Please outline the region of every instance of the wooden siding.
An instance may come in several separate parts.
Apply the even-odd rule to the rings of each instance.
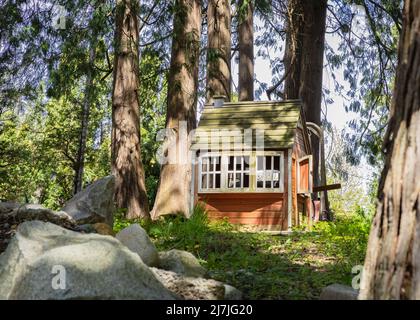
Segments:
[[[231,223],[255,225],[274,226],[278,226],[279,230],[287,230],[287,215],[285,215],[283,193],[213,193],[211,194],[207,193],[205,194],[198,194],[198,201],[204,204],[210,219],[221,219],[226,217]]]
[[[293,151],[297,158],[301,158],[309,154],[308,153],[306,150],[304,134],[303,129],[298,127],[296,131],[295,142],[293,147]]]
[[[309,190],[309,159],[305,159],[299,162],[299,175],[300,175],[298,180],[299,182],[299,190],[297,191],[304,192],[308,192]]]

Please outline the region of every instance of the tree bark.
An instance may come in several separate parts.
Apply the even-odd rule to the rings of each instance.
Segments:
[[[321,126],[322,81],[323,75],[323,64],[326,24],[327,0],[311,1],[313,0],[289,0],[288,7],[288,16],[285,57],[284,55],[285,74],[284,99],[301,99],[307,120]],[[320,185],[320,159],[319,140],[316,135],[311,135],[311,141],[313,160],[313,177],[315,186]],[[325,211],[329,212],[328,200],[325,196]]]
[[[207,102],[212,102],[212,97],[216,95],[224,95],[229,102],[231,99],[231,15],[230,0],[209,0],[207,13],[208,35],[207,62],[207,90],[206,94]]]
[[[296,99],[300,99],[300,95],[299,92],[301,84],[301,72],[302,58],[304,26],[303,23],[303,0],[289,0],[287,7],[286,38],[284,58],[283,57],[284,62],[285,82],[283,95],[285,100]]]
[[[127,208],[126,218],[133,218],[140,217],[149,218],[148,198],[146,192],[144,171],[141,158],[140,139],[140,107],[138,97],[139,78],[138,69],[139,57],[138,44],[139,38],[138,19],[139,3],[134,0],[118,0],[116,10],[115,51],[113,92],[112,101],[112,172],[115,176],[116,180],[115,200],[118,208]]]
[[[301,68],[301,85],[299,89],[299,96],[302,101],[304,110],[306,115],[306,120],[321,126],[322,81],[323,75],[323,64],[326,22],[327,0],[309,1],[307,0],[303,2],[303,10],[304,14],[303,19],[304,26],[303,31],[303,48],[301,56],[302,61]],[[320,185],[320,180],[319,138],[312,134],[311,141],[313,156],[313,165],[314,185]],[[325,210],[329,213],[329,207]]]
[[[238,81],[239,101],[254,101],[254,49],[253,47],[254,43],[253,35],[254,31],[253,24],[253,14],[254,10],[252,1],[249,1],[248,5],[244,12],[240,11],[238,26],[239,56],[239,77]],[[243,0],[240,0],[239,7],[243,6]]]
[[[420,10],[420,2],[416,0],[406,0],[404,8],[404,19],[402,32],[399,45],[399,61],[393,98],[390,114],[390,120],[384,142],[386,157],[378,192],[378,204],[371,230],[361,283],[360,299],[420,299],[420,172],[419,168],[420,158]]]
[[[188,216],[190,209],[191,161],[189,157],[189,148],[190,142],[187,136],[196,126],[196,115],[200,40],[201,28],[201,0],[175,0],[174,30],[171,59],[168,83],[168,99],[166,124],[167,134],[163,143],[162,154],[168,158],[167,162],[162,164],[159,185],[152,213],[153,219],[166,214],[183,214]]]
[[[90,110],[90,106],[92,102],[93,80],[93,67],[95,59],[95,42],[91,40],[89,51],[89,65],[86,76],[86,80],[84,96],[84,100],[82,106],[82,113],[81,130],[79,140],[79,146],[76,161],[75,175],[74,182],[74,194],[81,192],[83,185],[84,161],[85,157],[88,130]]]

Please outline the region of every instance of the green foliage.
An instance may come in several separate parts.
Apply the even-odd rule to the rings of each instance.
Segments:
[[[335,222],[320,222],[315,225],[312,232],[304,232],[296,231],[289,235],[271,235],[263,232],[255,233],[239,231],[237,226],[230,224],[226,221],[209,221],[203,208],[196,207],[194,213],[190,219],[177,216],[166,216],[157,221],[138,221],[147,231],[159,250],[179,249],[189,251],[199,258],[201,264],[208,269],[211,277],[233,285],[244,292],[246,299],[317,299],[322,288],[336,282],[351,285],[352,267],[363,263],[371,220],[357,213],[348,217],[339,215]],[[119,218],[115,222],[114,228],[117,232],[132,222]]]
[[[66,200],[72,196],[72,192],[74,173],[74,164],[78,146],[80,127],[80,107],[70,101],[80,93],[74,89],[72,97],[64,96],[60,99],[51,99],[44,103],[42,98],[36,104],[28,105],[23,114],[9,112],[7,117],[11,120],[3,122],[3,128],[0,137],[0,152],[5,152],[6,157],[1,157],[0,176],[0,199],[14,200],[21,202],[32,202],[41,203],[51,208],[56,209],[60,208]],[[93,106],[91,110],[91,128],[88,138],[86,154],[86,166],[84,182],[88,183],[109,173],[109,138],[102,141],[97,140],[98,127],[107,111],[99,109]]]

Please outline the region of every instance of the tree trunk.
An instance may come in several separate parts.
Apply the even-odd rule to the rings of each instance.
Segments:
[[[399,47],[399,61],[389,123],[384,143],[386,154],[385,166],[382,172],[378,193],[378,205],[369,238],[368,248],[361,283],[360,299],[420,299],[420,172],[419,168],[420,158],[420,10],[420,2],[416,0],[406,0],[404,8],[404,22]]]
[[[133,218],[139,217],[149,218],[149,211],[145,183],[144,171],[141,159],[140,140],[140,120],[139,115],[140,109],[137,91],[139,84],[138,65],[139,61],[138,42],[139,33],[137,16],[139,7],[138,1],[133,0],[118,0],[116,10],[115,52],[113,93],[112,102],[112,171],[116,179],[115,199],[118,208],[127,208],[126,218]]]
[[[285,100],[296,99],[300,99],[299,91],[301,84],[301,67],[302,61],[303,39],[303,0],[289,0],[287,8],[286,38],[284,58],[285,75],[285,82],[283,95]]]
[[[231,15],[230,0],[209,0],[207,13],[208,31],[207,66],[207,102],[211,102],[214,95],[223,95],[227,98],[227,102],[231,100]]]
[[[286,43],[286,47],[284,59],[286,79],[285,77],[284,96],[285,99],[301,99],[302,101],[307,121],[312,122],[321,127],[322,80],[323,76],[323,64],[326,22],[327,0],[311,1],[313,0],[289,0],[288,7],[288,17]],[[315,186],[320,185],[320,159],[319,140],[317,136],[313,134],[311,140],[313,159],[313,177]],[[324,200],[325,204],[325,211],[329,212],[327,193],[325,192]]]
[[[83,184],[84,163],[86,148],[88,129],[90,110],[90,106],[92,101],[93,81],[93,67],[95,59],[95,42],[91,40],[89,51],[89,65],[86,76],[86,80],[84,96],[84,100],[82,106],[82,113],[81,130],[79,140],[79,146],[76,161],[75,175],[74,182],[74,194],[75,194],[82,190]]]
[[[307,121],[321,126],[322,81],[323,75],[323,63],[326,22],[327,0],[310,1],[306,0],[303,4],[304,19],[303,47],[301,58],[301,85],[299,89],[299,96],[302,101]],[[319,138],[312,134],[311,141],[313,155],[313,168],[314,186],[320,185],[320,161]],[[325,208],[328,213],[330,208]]]
[[[238,30],[239,52],[239,78],[238,82],[239,96],[239,101],[254,101],[254,60],[253,35],[254,31],[253,24],[253,6],[252,1],[249,1],[247,8],[243,11],[241,10],[239,15]],[[240,8],[243,4],[243,0],[240,0],[239,4]]]
[[[190,142],[187,136],[191,130],[196,128],[196,115],[200,40],[201,28],[201,0],[175,0],[174,30],[171,59],[168,83],[168,99],[166,125],[167,132],[161,153],[168,158],[167,162],[162,164],[159,185],[152,213],[153,219],[166,214],[180,214],[189,215],[190,207],[191,160],[189,156],[189,148]]]

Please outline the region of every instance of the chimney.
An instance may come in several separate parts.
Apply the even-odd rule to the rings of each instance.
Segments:
[[[213,97],[213,106],[216,108],[222,107],[223,106],[226,99],[226,96],[222,95],[216,95],[214,96]]]

